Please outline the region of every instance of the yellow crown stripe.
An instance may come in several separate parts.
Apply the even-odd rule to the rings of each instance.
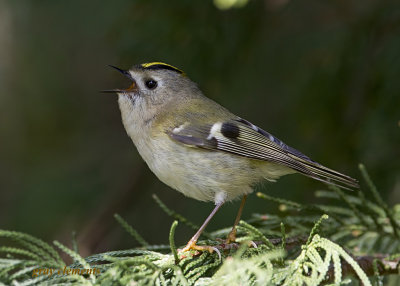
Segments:
[[[144,63],[140,65],[144,68],[151,68],[153,66],[157,66],[161,67],[164,66],[165,68],[174,70],[180,73],[184,74],[185,73],[181,70],[171,65],[161,62],[152,62],[148,63]]]

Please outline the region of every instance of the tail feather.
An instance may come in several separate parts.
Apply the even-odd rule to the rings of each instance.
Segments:
[[[326,167],[315,162],[306,160],[292,154],[288,155],[301,164],[307,171],[299,170],[298,171],[303,174],[317,180],[346,189],[353,190],[350,188],[360,188],[357,180],[348,176]]]

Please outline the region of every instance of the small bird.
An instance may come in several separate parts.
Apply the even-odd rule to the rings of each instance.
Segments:
[[[124,127],[141,156],[155,175],[165,184],[191,198],[202,201],[213,201],[216,206],[200,228],[182,251],[186,251],[191,249],[213,251],[214,247],[196,245],[197,241],[211,219],[224,203],[241,197],[242,201],[232,229],[227,238],[227,244],[236,240],[236,225],[238,224],[247,195],[251,193],[255,185],[264,180],[273,181],[286,174],[299,173],[323,182],[345,188],[359,188],[357,180],[321,165],[295,149],[287,145],[276,137],[244,119],[235,115],[214,101],[204,96],[196,84],[181,70],[171,65],[159,61],[137,65],[126,71],[111,65],[131,81],[131,85],[126,89],[116,89],[104,91],[118,94],[118,101]]]

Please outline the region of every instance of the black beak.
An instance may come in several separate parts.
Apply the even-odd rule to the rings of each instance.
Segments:
[[[123,70],[117,67],[112,65],[107,65],[110,67],[115,69],[121,73],[125,76],[132,80],[132,78],[129,72],[125,70]]]
[[[117,89],[111,89],[109,90],[100,90],[101,93],[116,93],[121,92],[122,94],[123,90]]]
[[[110,67],[115,69],[119,72],[123,74],[124,76],[128,78],[132,81],[134,81],[130,73],[126,70],[124,70],[112,65],[107,65]],[[122,92],[126,92],[126,90],[120,89],[111,89],[109,90],[102,90],[99,92],[106,93],[113,93]]]

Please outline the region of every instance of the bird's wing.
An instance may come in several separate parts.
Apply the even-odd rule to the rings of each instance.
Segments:
[[[194,147],[227,152],[240,156],[248,157],[252,159],[268,161],[283,165],[312,178],[344,188],[348,187],[359,188],[357,180],[321,165],[295,149],[287,145],[274,136],[245,120],[240,118],[236,118],[228,121],[200,125],[196,123],[187,122],[167,132],[173,140]]]

